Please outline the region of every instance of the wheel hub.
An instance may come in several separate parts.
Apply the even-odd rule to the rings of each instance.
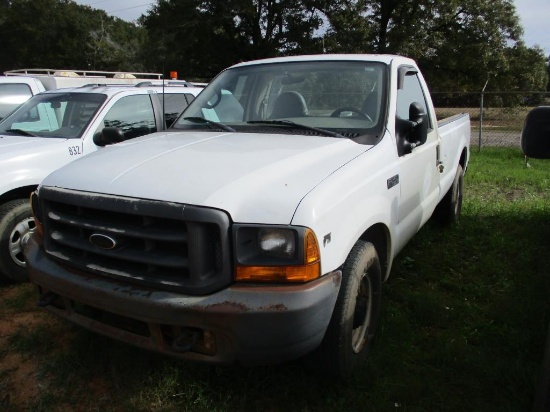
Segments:
[[[16,225],[12,231],[10,235],[9,244],[9,249],[10,255],[12,259],[18,266],[22,267],[26,267],[26,263],[24,258],[23,249],[30,236],[35,229],[36,228],[35,223],[33,218],[27,218]]]

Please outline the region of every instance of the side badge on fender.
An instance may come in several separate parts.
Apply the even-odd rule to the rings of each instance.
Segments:
[[[387,180],[387,188],[390,189],[398,184],[399,184],[399,175],[394,175],[396,176],[393,176]]]

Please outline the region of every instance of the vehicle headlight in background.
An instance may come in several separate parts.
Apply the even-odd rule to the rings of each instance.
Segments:
[[[283,226],[235,225],[233,233],[234,238],[235,270],[235,280],[242,281],[289,282],[306,282],[318,278],[320,274],[320,252],[316,237],[312,230],[304,227]]]
[[[30,196],[30,201],[32,214],[35,222],[36,228],[36,232],[41,239],[43,236],[43,232],[42,215],[40,207],[40,204],[37,191],[33,191]]]

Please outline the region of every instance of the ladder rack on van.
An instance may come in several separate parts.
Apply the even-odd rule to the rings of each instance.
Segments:
[[[30,77],[39,80],[46,90],[53,90],[70,87],[79,87],[90,83],[113,84],[130,84],[134,85],[140,82],[153,80],[158,81],[162,79],[163,75],[159,73],[125,72],[96,71],[92,70],[77,70],[43,69],[17,69],[4,72],[5,76],[12,76],[21,78],[26,77]]]
[[[158,73],[127,72],[84,70],[60,69],[16,69],[3,72],[5,76],[49,76],[72,77],[99,77],[104,78],[108,77],[115,78],[130,78],[153,79],[162,79],[162,74]]]

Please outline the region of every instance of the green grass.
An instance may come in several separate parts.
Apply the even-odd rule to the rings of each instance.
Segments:
[[[38,398],[29,400],[29,410],[50,411],[66,408],[108,411],[416,411],[530,411],[534,401],[550,316],[550,267],[547,256],[550,244],[550,161],[530,160],[528,168],[518,149],[485,149],[472,152],[471,163],[465,178],[463,213],[459,224],[446,229],[430,221],[415,237],[396,259],[391,275],[383,290],[383,308],[377,336],[368,363],[348,382],[336,382],[307,374],[300,362],[268,367],[217,367],[180,361],[140,350],[85,331],[60,321],[49,336],[39,325],[19,329],[8,339],[9,349],[35,358],[43,388]],[[0,390],[8,385],[7,374],[0,366]]]

